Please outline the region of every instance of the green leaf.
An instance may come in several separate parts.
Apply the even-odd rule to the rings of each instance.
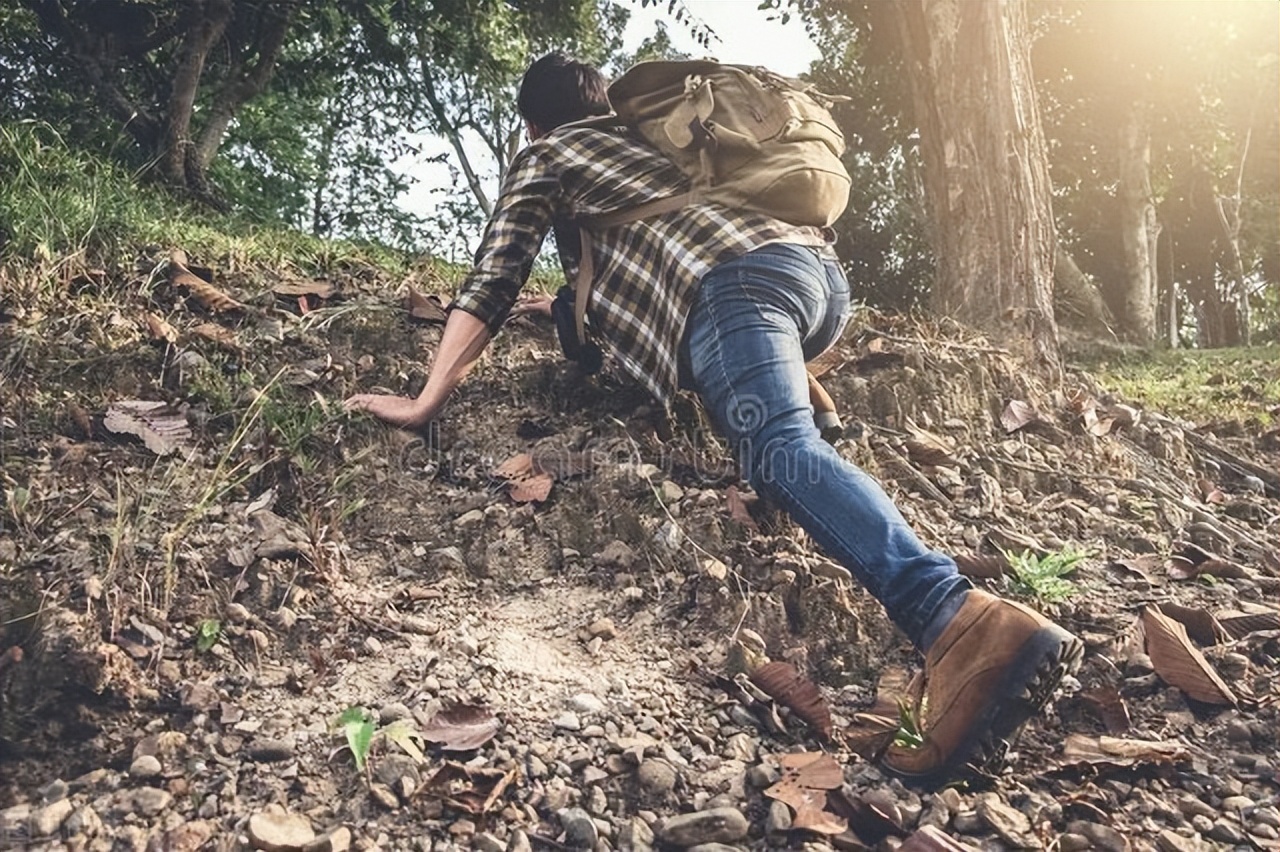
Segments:
[[[363,771],[365,767],[372,742],[375,728],[373,720],[368,711],[362,707],[352,706],[342,712],[333,726],[342,729],[358,770]]]
[[[197,651],[203,653],[209,651],[219,640],[221,636],[221,626],[219,621],[215,619],[206,619],[198,625],[195,636],[195,646]]]
[[[422,735],[408,719],[402,719],[394,722],[378,731],[378,735],[384,737],[401,748],[418,763],[425,763],[425,756],[419,744],[424,741]]]

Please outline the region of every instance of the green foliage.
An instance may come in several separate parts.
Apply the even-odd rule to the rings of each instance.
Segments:
[[[331,726],[342,733],[356,765],[357,770],[364,771],[372,744],[375,727],[375,723],[369,711],[362,707],[352,706],[343,711]]]
[[[1050,553],[1042,557],[1028,550],[1018,554],[1004,553],[1010,567],[1009,577],[1014,593],[1034,598],[1046,603],[1056,603],[1064,601],[1075,595],[1078,590],[1075,583],[1065,578],[1074,572],[1080,563],[1090,555],[1085,551],[1078,551],[1068,547],[1061,551]]]
[[[922,748],[925,743],[925,737],[919,722],[919,714],[906,698],[899,697],[898,701],[899,715],[899,725],[892,744],[906,748]]]
[[[1122,398],[1167,415],[1202,423],[1227,420],[1268,424],[1274,421],[1273,411],[1280,405],[1280,349],[1273,346],[1248,349],[1175,350],[1134,353],[1128,356],[1114,357],[1087,364],[1100,386],[1116,393]]]
[[[196,650],[201,653],[207,652],[213,648],[221,638],[221,623],[215,619],[206,619],[199,624],[195,633],[194,642]]]

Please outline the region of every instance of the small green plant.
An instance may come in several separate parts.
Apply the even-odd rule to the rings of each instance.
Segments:
[[[1042,557],[1026,549],[1021,554],[1004,553],[1010,568],[1008,575],[1013,592],[1049,603],[1055,603],[1067,600],[1078,592],[1077,584],[1065,578],[1074,572],[1080,563],[1089,556],[1088,551],[1078,551],[1068,547],[1061,551],[1050,553]]]
[[[394,743],[403,750],[418,763],[424,762],[425,756],[421,749],[422,736],[410,720],[402,719],[378,729],[370,712],[365,707],[353,706],[343,711],[332,724],[331,728],[342,733],[359,771],[364,771],[370,753],[376,741],[383,740]]]
[[[919,722],[919,714],[906,698],[899,697],[898,701],[899,715],[899,725],[893,740],[894,745],[906,748],[922,748],[926,741]]]
[[[205,653],[212,649],[217,643],[221,636],[221,623],[215,619],[206,619],[198,625],[195,636],[195,647],[198,652]]]

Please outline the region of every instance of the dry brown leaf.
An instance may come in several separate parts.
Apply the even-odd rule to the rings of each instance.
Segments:
[[[1012,433],[1040,419],[1039,415],[1035,409],[1030,403],[1020,400],[1011,400],[1007,405],[1001,415],[1001,423],[1007,433]]]
[[[1168,572],[1173,579],[1186,580],[1194,579],[1204,575],[1209,575],[1221,579],[1246,578],[1251,575],[1240,565],[1209,553],[1197,547],[1188,545],[1179,556],[1170,557]]]
[[[1157,674],[1167,683],[1183,691],[1188,697],[1204,703],[1218,705],[1224,704],[1237,705],[1237,700],[1230,688],[1212,668],[1199,650],[1191,644],[1184,626],[1163,614],[1155,606],[1147,606],[1143,612],[1142,621],[1146,637],[1146,651]]]
[[[832,720],[829,707],[814,683],[803,676],[789,662],[773,661],[760,666],[749,673],[750,680],[757,686],[780,704],[791,709],[796,716],[810,726],[825,740],[832,735]]]
[[[1080,693],[1080,697],[1096,712],[1110,734],[1123,734],[1131,728],[1131,719],[1127,704],[1121,694],[1114,687],[1100,686]]]
[[[909,439],[904,442],[904,446],[911,461],[918,465],[936,467],[953,467],[957,465],[956,460],[947,452],[937,447],[924,442]]]
[[[802,752],[777,755],[776,760],[781,770],[781,779],[763,792],[765,796],[782,801],[792,807],[797,813],[810,809],[822,810],[826,803],[826,791],[838,788],[844,783],[842,766],[831,755],[821,752]]]
[[[1126,767],[1141,763],[1166,763],[1185,760],[1190,756],[1182,744],[1171,741],[1158,741],[1116,738],[1108,736],[1096,736],[1074,733],[1068,735],[1063,745],[1061,766],[1081,764],[1104,764],[1119,767]]]
[[[1163,603],[1158,606],[1162,613],[1180,623],[1185,627],[1189,637],[1201,645],[1211,646],[1225,642],[1229,638],[1225,630],[1207,610],[1183,606],[1175,603]]]
[[[411,317],[429,323],[446,323],[447,315],[438,297],[425,295],[410,286],[405,301],[405,305]]]
[[[193,298],[206,310],[217,313],[244,309],[244,305],[234,299],[219,289],[190,271],[185,254],[179,250],[175,250],[171,256],[169,266],[169,279],[171,286],[186,288]]]
[[[1280,611],[1270,612],[1247,613],[1227,612],[1217,614],[1216,619],[1221,626],[1231,638],[1237,640],[1255,632],[1280,630]]]
[[[848,821],[818,806],[809,806],[797,810],[792,822],[792,829],[803,830],[825,835],[840,835],[849,829]]]
[[[140,400],[122,400],[112,404],[104,416],[104,427],[115,434],[130,434],[140,438],[151,451],[162,456],[176,452],[186,447],[191,438],[191,432],[184,414],[175,410],[166,403]]]
[[[833,812],[846,819],[852,831],[863,841],[877,843],[890,836],[900,837],[904,835],[902,811],[889,792],[883,789],[874,789],[855,795],[843,787],[828,793],[828,806]]]
[[[500,726],[498,719],[486,708],[478,705],[457,705],[436,713],[420,731],[422,739],[437,744],[445,751],[469,751],[478,748],[495,736]]]
[[[170,343],[175,343],[178,338],[178,331],[163,318],[152,312],[144,312],[144,323],[153,339],[160,340]]]
[[[278,295],[289,297],[312,296],[320,300],[328,300],[338,293],[338,287],[332,282],[320,279],[278,283],[272,287],[272,292]]]
[[[451,761],[445,763],[426,781],[421,789],[423,794],[433,796],[465,812],[478,815],[487,813],[493,809],[504,792],[515,779],[517,772],[513,769],[506,772],[496,769],[474,768]]]
[[[900,723],[897,715],[891,716],[868,713],[855,713],[850,725],[843,730],[842,737],[847,748],[869,762],[877,761],[892,743],[899,731]]]
[[[957,567],[961,573],[969,577],[991,579],[998,579],[1004,575],[1009,566],[1006,558],[1002,555],[970,554],[958,554],[953,557]]]
[[[1197,486],[1199,490],[1202,501],[1207,503],[1218,504],[1225,502],[1225,496],[1218,486],[1210,480],[1206,478],[1200,478],[1197,482]]]
[[[509,494],[514,501],[520,503],[545,501],[549,495],[555,479],[550,474],[537,472],[534,467],[532,457],[526,453],[521,453],[507,460],[494,470],[493,475],[505,481]]]
[[[532,467],[535,473],[551,474],[557,481],[589,473],[593,470],[595,461],[593,453],[572,451],[562,448],[547,448],[536,448],[530,453]]]
[[[234,332],[223,326],[210,322],[202,322],[189,329],[191,334],[232,350],[240,351],[240,343]]]
[[[1148,554],[1141,556],[1113,561],[1106,566],[1108,571],[1144,581],[1149,586],[1156,584],[1151,573],[1163,566],[1164,561],[1162,557],[1154,554]]]

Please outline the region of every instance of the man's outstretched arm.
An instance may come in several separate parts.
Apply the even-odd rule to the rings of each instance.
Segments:
[[[356,394],[345,401],[344,406],[349,411],[366,411],[392,425],[410,429],[421,429],[439,414],[454,389],[458,386],[482,353],[492,336],[487,324],[476,316],[463,310],[454,309],[450,312],[426,385],[416,399],[392,395],[376,394]]]

